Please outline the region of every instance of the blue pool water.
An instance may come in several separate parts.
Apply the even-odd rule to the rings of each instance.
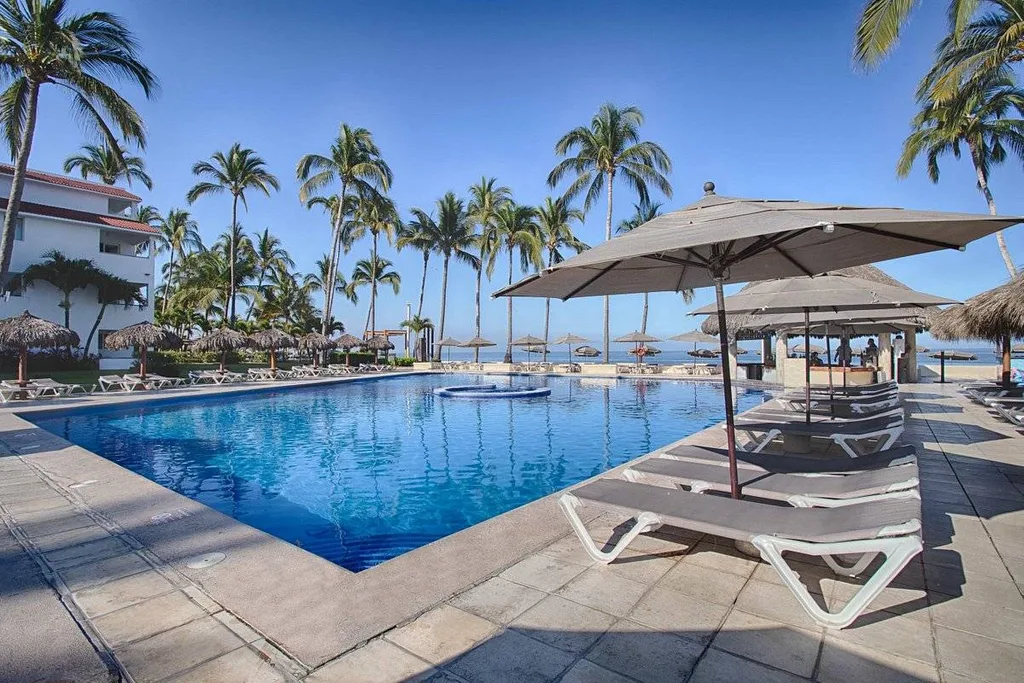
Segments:
[[[723,420],[721,385],[671,380],[514,377],[515,386],[549,386],[550,397],[520,400],[442,398],[432,394],[437,386],[482,383],[510,384],[507,377],[417,375],[190,400],[148,407],[94,409],[30,418],[41,427],[175,491],[349,569],[359,571],[558,490]],[[762,392],[739,389],[737,405],[743,410],[765,400]]]

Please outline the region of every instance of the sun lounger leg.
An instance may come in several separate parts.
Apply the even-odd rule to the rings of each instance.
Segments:
[[[842,576],[853,577],[859,576],[870,564],[878,555],[877,551],[863,554],[853,565],[845,566],[839,562],[838,556],[826,555],[821,556],[826,565],[837,574]]]
[[[870,433],[853,436],[840,434],[834,435],[832,439],[849,457],[854,458],[875,453],[892,447],[903,431],[903,427],[899,426]],[[866,445],[872,439],[876,440],[873,447]]]
[[[559,504],[569,521],[571,526],[583,545],[586,552],[595,561],[607,564],[616,559],[639,534],[658,529],[661,525],[660,519],[651,512],[641,512],[637,517],[634,525],[615,545],[611,550],[604,551],[597,547],[576,510],[580,503],[578,499],[570,494],[564,494],[559,500]]]
[[[761,552],[762,557],[776,569],[785,584],[812,618],[821,625],[831,628],[843,628],[851,624],[923,547],[919,536],[911,535],[894,538],[884,538],[842,543],[820,544],[807,543],[766,536],[757,536],[751,541]],[[782,556],[784,551],[790,551],[829,558],[834,555],[863,554],[862,559],[854,567],[870,564],[863,559],[882,553],[887,559],[867,582],[839,612],[833,613],[823,610]]]

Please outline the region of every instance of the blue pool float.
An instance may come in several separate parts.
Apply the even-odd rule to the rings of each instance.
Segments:
[[[474,385],[461,385],[435,388],[433,394],[443,397],[450,397],[484,399],[499,399],[530,398],[547,396],[551,394],[551,389],[547,387],[527,388],[512,387],[499,389],[495,384],[478,384]]]

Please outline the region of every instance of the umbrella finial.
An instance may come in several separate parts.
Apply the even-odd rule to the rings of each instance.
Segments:
[[[703,186],[704,191],[705,195],[710,195],[715,194],[715,186],[714,182],[710,181],[706,181]]]

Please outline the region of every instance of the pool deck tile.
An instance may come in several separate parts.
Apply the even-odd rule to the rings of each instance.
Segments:
[[[1019,583],[1024,584],[1024,436],[957,394],[951,385],[903,386],[909,414],[905,439],[917,445],[923,483],[926,553],[913,561],[855,624],[838,633],[819,628],[807,617],[770,567],[736,552],[727,540],[672,535],[670,528],[642,536],[610,566],[594,563],[582,551],[551,496],[356,575],[235,522],[30,426],[0,409],[0,448],[31,455],[0,457],[0,532],[13,531],[0,556],[0,568],[15,585],[22,631],[57,645],[41,654],[0,621],[0,666],[20,665],[13,680],[37,680],[48,663],[66,662],[79,681],[107,680],[109,666],[125,669],[138,681],[429,681],[451,683],[500,680],[592,682],[827,681],[1015,681],[1024,667],[1024,600]],[[799,566],[802,579],[832,610],[846,603],[860,582],[835,576],[814,561]],[[623,533],[622,516],[589,513],[585,521],[600,543]],[[227,553],[227,560],[209,569],[188,569],[188,559],[216,549]],[[722,431],[712,427],[686,441],[720,446]]]

